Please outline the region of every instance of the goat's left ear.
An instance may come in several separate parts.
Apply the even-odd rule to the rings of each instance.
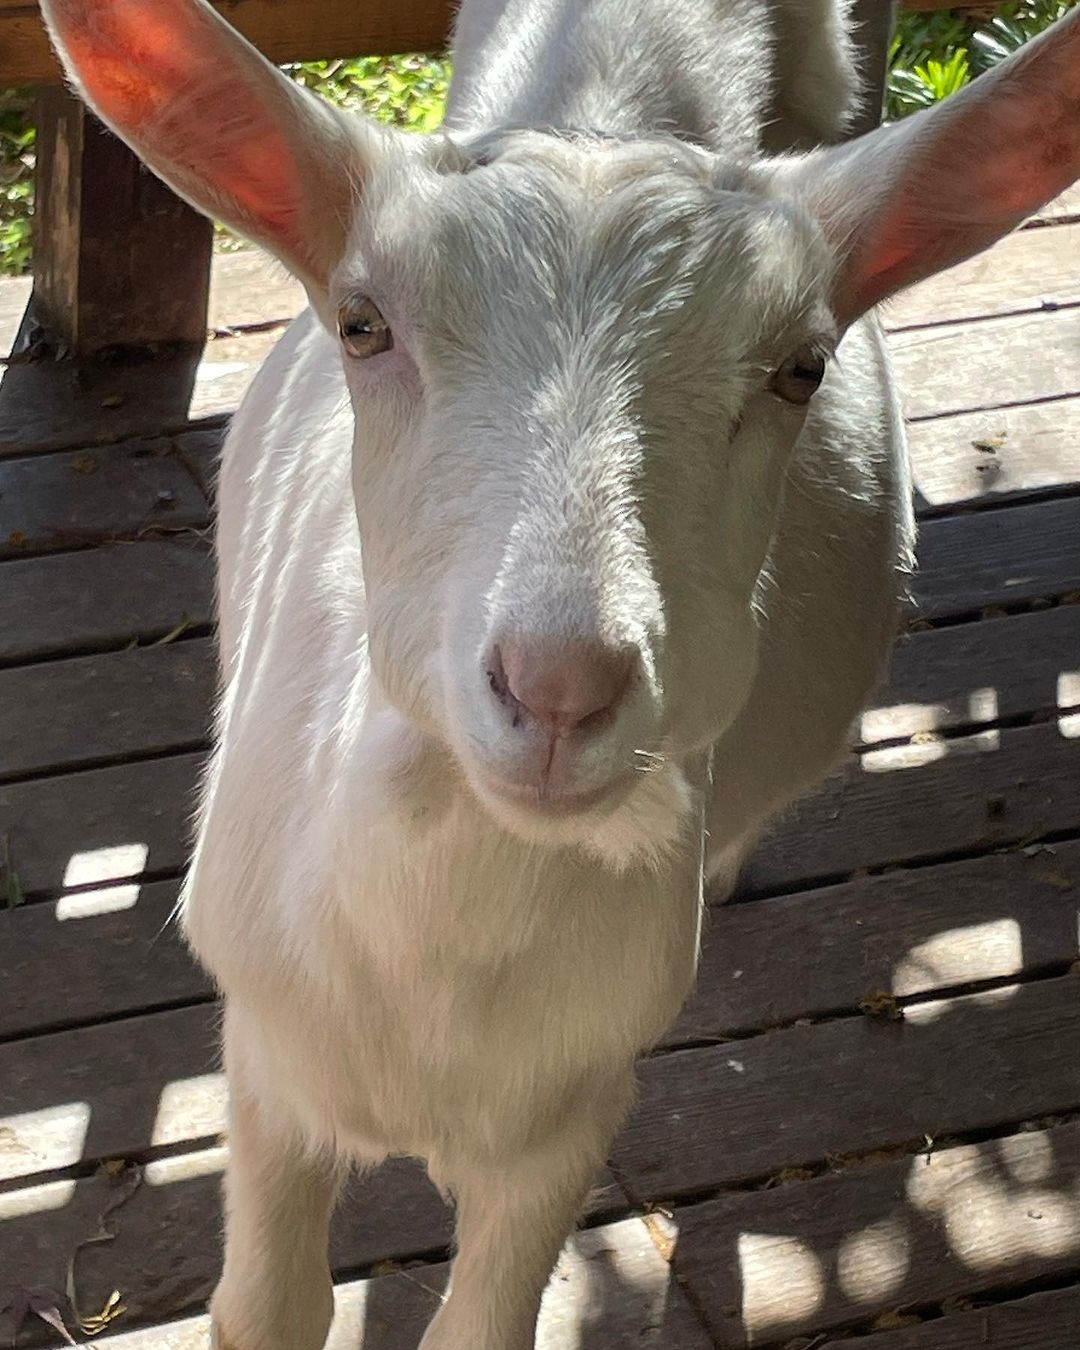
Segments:
[[[230,225],[278,255],[310,288],[322,289],[344,249],[354,193],[381,135],[376,125],[343,117],[286,78],[202,0],[41,0],[42,12],[63,65],[90,107],[163,179],[196,208]]]
[[[834,309],[844,325],[895,292],[988,247],[1080,177],[1080,12],[1078,8],[992,70],[937,106],[841,146],[827,148],[777,166],[777,177],[821,220],[841,263],[834,287]]]

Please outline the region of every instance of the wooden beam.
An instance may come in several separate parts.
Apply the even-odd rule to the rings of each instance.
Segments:
[[[229,20],[271,59],[278,62],[437,50],[446,46],[455,5],[452,0],[367,0],[362,4],[348,0],[214,0]],[[49,83],[59,80],[60,75],[35,5],[24,0],[0,0],[0,87]],[[995,5],[950,4],[948,0],[902,0],[902,8],[924,10],[951,8],[991,10]]]
[[[889,48],[897,17],[897,0],[855,0],[853,15],[855,23],[854,33],[865,94],[862,108],[851,129],[851,134],[858,135],[870,130],[879,124],[882,113]]]
[[[199,346],[204,341],[213,227],[162,184],[62,86],[40,89],[36,106],[37,143],[33,313],[36,321],[74,353],[86,356],[114,346]]]
[[[445,46],[455,5],[447,0],[286,0],[214,0],[231,23],[275,62],[347,57],[440,49]],[[49,83],[60,79],[60,71],[53,56],[35,4],[28,4],[23,0],[0,0],[0,87]]]

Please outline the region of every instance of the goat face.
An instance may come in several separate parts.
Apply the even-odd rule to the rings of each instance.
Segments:
[[[474,790],[504,824],[533,839],[586,843],[609,837],[613,821],[632,824],[633,852],[661,846],[674,832],[687,798],[679,766],[723,732],[746,698],[756,666],[755,590],[773,527],[785,471],[833,334],[826,302],[830,255],[810,221],[757,191],[750,174],[721,168],[710,155],[668,142],[619,143],[517,133],[485,149],[483,161],[450,170],[429,151],[384,167],[369,180],[348,253],[330,288],[356,420],[353,480],[370,610],[370,649],[375,673],[394,704],[452,750]]]

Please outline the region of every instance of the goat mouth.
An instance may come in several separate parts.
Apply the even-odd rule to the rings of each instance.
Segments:
[[[498,778],[485,774],[480,781],[485,796],[493,798],[501,805],[513,807],[534,817],[553,820],[585,815],[602,807],[606,812],[621,801],[632,784],[630,775],[607,782],[597,787],[582,791],[559,788],[550,785],[540,786]]]

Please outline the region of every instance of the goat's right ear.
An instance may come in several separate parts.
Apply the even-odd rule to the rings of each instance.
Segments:
[[[202,0],[40,0],[45,20],[63,65],[90,106],[143,161],[187,201],[274,252],[310,288],[322,289],[344,249],[354,192],[381,134],[374,125],[343,117],[285,77]]]
[[[833,297],[837,317],[845,324],[890,295],[991,245],[1080,177],[1080,7],[994,68],[937,106],[844,145],[829,147],[777,166],[777,175],[820,220],[840,262]]]

